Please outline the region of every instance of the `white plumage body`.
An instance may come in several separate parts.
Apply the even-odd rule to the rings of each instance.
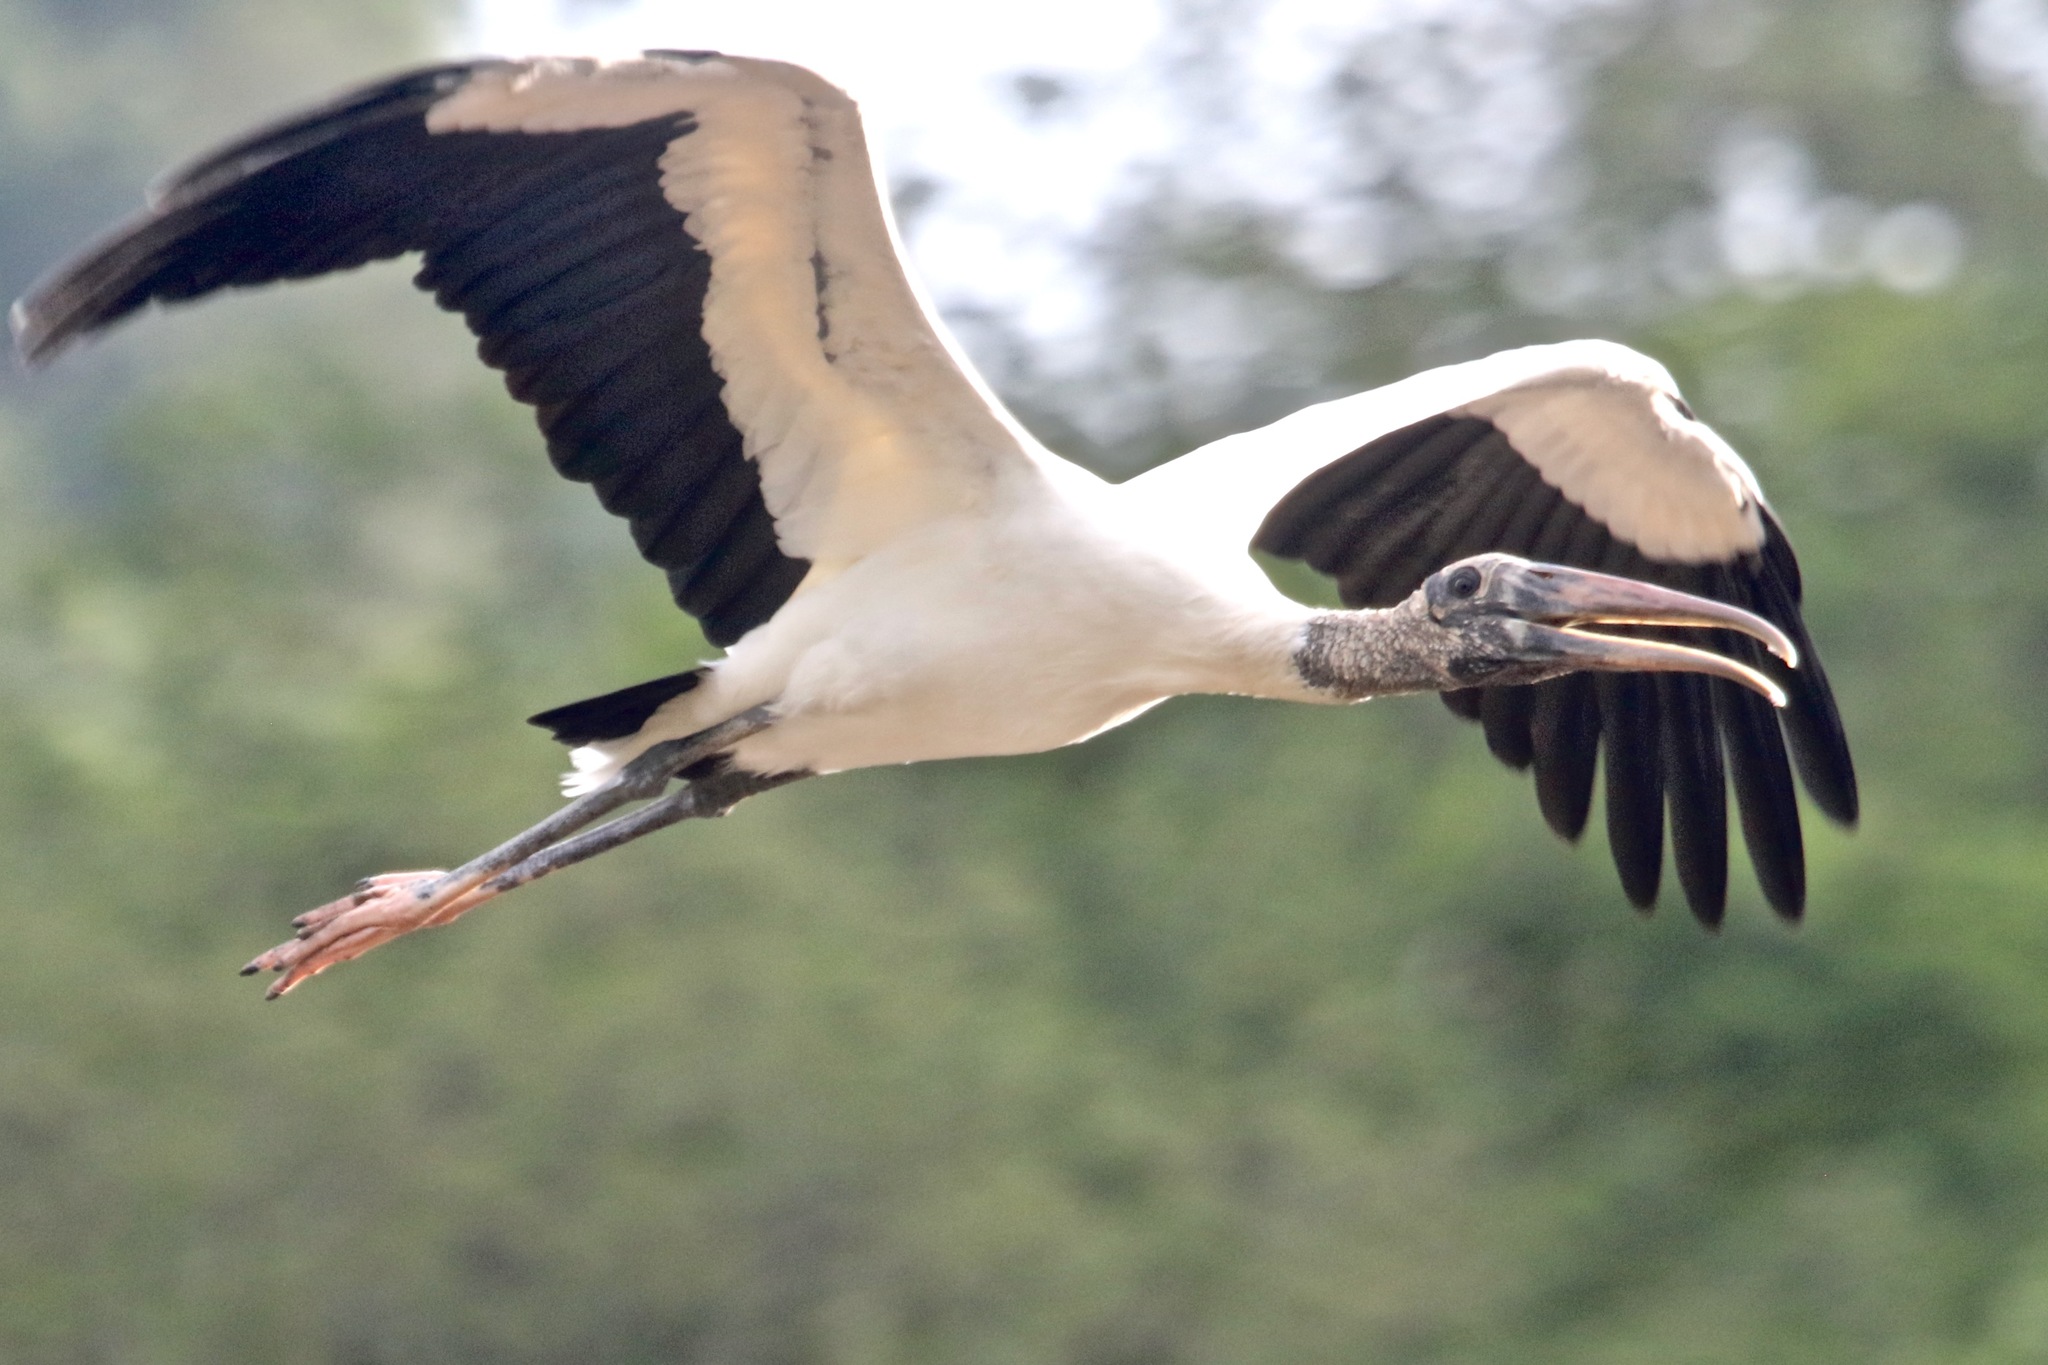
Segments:
[[[827,771],[930,759],[1034,752],[1080,741],[1176,694],[1229,693],[1298,700],[1336,700],[1307,687],[1288,664],[1294,639],[1311,612],[1276,591],[1239,545],[1220,554],[1160,513],[1141,481],[1116,487],[1062,461],[1039,478],[1017,478],[990,510],[927,523],[796,594],[775,617],[736,643],[699,687],[669,702],[633,737],[576,750],[570,792],[592,789],[653,743],[690,734],[755,705],[774,701],[778,722],[733,750],[737,765],[756,772]]]

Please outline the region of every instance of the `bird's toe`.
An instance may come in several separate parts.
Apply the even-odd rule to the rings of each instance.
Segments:
[[[292,922],[294,937],[255,957],[241,969],[243,976],[268,971],[282,974],[266,993],[266,999],[278,998],[312,976],[412,930],[445,919],[451,902],[467,902],[466,887],[433,885],[446,875],[436,872],[387,873],[363,880],[348,895],[297,916]]]

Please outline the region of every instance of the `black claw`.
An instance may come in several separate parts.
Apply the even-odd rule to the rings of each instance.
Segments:
[[[239,969],[238,975],[245,977],[256,974],[261,970],[259,960],[253,960]]]

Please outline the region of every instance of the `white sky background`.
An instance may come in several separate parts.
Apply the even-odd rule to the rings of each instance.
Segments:
[[[941,305],[994,307],[1036,338],[1087,331],[1095,291],[1073,278],[1072,245],[1094,225],[1131,165],[1164,150],[1170,138],[1157,103],[1129,87],[1142,58],[1159,39],[1163,15],[1153,0],[1038,0],[1028,7],[929,0],[646,0],[628,4],[563,4],[556,0],[473,0],[470,23],[454,45],[461,50],[515,56],[549,53],[618,56],[650,47],[706,48],[798,62],[843,86],[860,101],[869,135],[892,182],[926,176],[942,187],[929,208],[908,225],[920,274]],[[1009,76],[1025,72],[1055,76],[1081,90],[1085,108],[1030,120]]]
[[[994,310],[1034,340],[1081,340],[1090,334],[1102,296],[1083,263],[1083,240],[1148,167],[1185,150],[1173,101],[1151,74],[1171,56],[1162,0],[1035,0],[1029,5],[946,0],[582,0],[472,0],[469,19],[450,46],[463,53],[627,56],[647,47],[703,48],[795,61],[842,85],[860,101],[869,134],[893,183],[927,178],[939,192],[905,227],[920,276],[942,307]],[[1255,84],[1239,107],[1253,113],[1226,143],[1200,149],[1208,189],[1216,198],[1298,206],[1323,194],[1334,144],[1310,105],[1346,39],[1403,13],[1444,8],[1442,0],[1279,0],[1264,7],[1258,40],[1236,58]],[[1017,76],[1053,77],[1067,94],[1035,113],[1018,94]]]
[[[1090,242],[1109,211],[1145,197],[1152,168],[1177,168],[1177,194],[1273,211],[1303,272],[1329,288],[1372,284],[1408,264],[1369,178],[1398,178],[1439,213],[1439,230],[1522,241],[1507,258],[1505,281],[1524,308],[1564,316],[1598,310],[1603,290],[1621,278],[1611,262],[1545,250],[1544,224],[1562,225],[1568,249],[1573,205],[1557,200],[1554,167],[1574,134],[1575,64],[1548,45],[1561,21],[1589,17],[1593,32],[1622,32],[1640,0],[1216,0],[1183,4],[1169,26],[1168,0],[475,0],[448,45],[454,55],[633,55],[645,47],[702,48],[800,62],[845,87],[861,102],[870,138],[893,184],[923,180],[936,191],[903,225],[918,275],[946,312],[995,314],[1033,346],[1045,377],[1082,378],[1097,368],[1111,293],[1091,263]],[[1697,299],[1733,286],[1777,297],[1869,279],[1909,294],[1942,287],[1966,254],[1963,229],[1941,205],[1870,203],[1831,191],[1799,139],[1737,119],[1720,133],[1721,154],[1696,203],[1663,226],[1655,275],[1663,296]],[[2048,0],[1965,0],[1955,33],[1928,33],[1930,44],[1956,42],[1980,79],[2032,104],[2048,124]],[[1228,307],[1160,319],[1162,347],[1198,350],[1186,367],[1190,400],[1225,402],[1243,350],[1272,344]],[[1711,42],[1691,56],[1705,70],[1744,59],[1723,49],[1731,31],[1751,46],[1770,40],[1772,0],[1712,0]],[[1375,97],[1347,112],[1355,123],[1348,143],[1327,99],[1336,64],[1356,59],[1373,70]],[[1064,94],[1035,110],[1020,92],[1018,77],[1049,77]],[[1216,74],[1169,84],[1161,74],[1189,61],[1216,63]],[[1204,49],[1203,14],[1229,29]],[[1378,148],[1378,167],[1360,162],[1361,147]]]
[[[1120,205],[1144,202],[1166,170],[1183,202],[1250,207],[1288,225],[1288,247],[1309,278],[1338,289],[1374,283],[1407,265],[1362,182],[1356,142],[1331,115],[1331,78],[1368,36],[1412,87],[1383,111],[1403,151],[1377,174],[1402,173],[1469,221],[1529,211],[1537,178],[1572,131],[1568,78],[1539,57],[1544,37],[1563,15],[1628,7],[1636,0],[1207,0],[1168,11],[1174,0],[1033,0],[1030,4],[942,0],[470,0],[469,19],[449,43],[456,54],[629,56],[647,47],[704,48],[800,62],[843,86],[860,101],[870,139],[893,185],[922,182],[935,190],[902,224],[916,272],[938,305],[960,323],[971,315],[999,320],[995,335],[969,325],[964,337],[999,384],[1016,385],[1001,337],[1016,336],[1029,346],[1034,389],[1100,442],[1146,425],[1128,374],[1111,383],[1109,308],[1123,308],[1122,331],[1143,331],[1168,363],[1163,389],[1177,414],[1195,420],[1229,408],[1265,359],[1313,375],[1316,364],[1268,354],[1289,322],[1251,317],[1231,289],[1197,281],[1141,303],[1115,295],[1091,252],[1103,220]],[[1444,21],[1466,37],[1446,58],[1407,73],[1397,34]],[[1035,109],[1020,92],[1019,77],[1048,78],[1060,95]]]

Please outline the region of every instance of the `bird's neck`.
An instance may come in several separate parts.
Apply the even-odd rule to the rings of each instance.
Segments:
[[[1471,685],[1472,680],[1460,678],[1444,631],[1430,622],[1420,593],[1388,609],[1324,612],[1310,617],[1297,636],[1292,659],[1293,668],[1310,690],[1336,701],[1357,701],[1373,696],[1444,690]]]

